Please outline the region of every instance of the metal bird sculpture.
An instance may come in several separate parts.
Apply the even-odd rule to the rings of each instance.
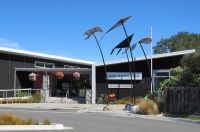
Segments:
[[[130,35],[129,37],[125,39],[117,45],[112,49],[111,54],[112,56],[112,52],[113,53],[115,49],[119,49],[118,53],[119,55],[119,51],[120,52],[122,48],[129,48],[130,47],[130,43],[132,39],[133,35],[134,34]]]
[[[129,66],[130,76],[131,83],[130,81],[133,90],[131,91],[134,91],[134,92],[129,92],[134,94],[131,94],[132,98],[131,102],[132,101],[133,104],[133,95],[134,97],[134,104],[135,104],[135,90],[134,86],[136,85],[136,80],[135,69],[133,57],[131,50],[130,51],[132,63],[132,65],[131,67],[131,63],[130,63],[128,55],[127,50],[130,49],[130,43],[129,43],[129,47],[127,47],[125,51]],[[105,33],[107,33],[111,31],[121,25],[122,25],[124,31],[126,36],[126,38],[129,38],[128,37],[124,24],[130,17],[131,19],[131,16],[127,16],[127,17],[121,19],[113,26]],[[134,84],[133,86],[132,72],[132,68],[133,67],[134,80]],[[122,50],[120,49],[119,49],[118,53]],[[113,50],[110,52],[112,53],[115,51]],[[131,42],[131,40],[127,39],[128,41]]]
[[[132,51],[136,48],[137,44],[138,43],[135,43],[130,47],[131,52]],[[126,52],[128,52],[126,51],[130,48],[128,48],[126,49],[125,50],[122,54],[124,54]]]

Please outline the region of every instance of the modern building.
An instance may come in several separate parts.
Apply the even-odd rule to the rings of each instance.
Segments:
[[[111,90],[108,90],[104,79],[105,75],[104,68],[102,63],[95,64],[96,74],[96,91],[96,95],[97,97],[108,92],[117,94],[117,98],[121,98],[129,96],[131,97],[131,94],[135,94],[135,96],[143,96],[148,93],[152,92],[156,93],[160,85],[160,82],[170,77],[170,69],[179,66],[181,58],[185,55],[195,53],[195,50],[186,50],[184,51],[174,52],[162,54],[158,54],[150,56],[147,56],[148,62],[151,66],[151,61],[152,63],[152,68],[151,68],[152,72],[149,71],[147,63],[145,57],[137,58],[134,59],[135,70],[136,76],[136,86],[134,86],[134,91],[131,86],[130,79],[129,65],[127,59],[114,61],[106,62],[107,68],[107,72],[108,88]],[[151,73],[152,73],[152,81],[153,85],[151,85]],[[134,78],[133,74],[132,73],[132,78]]]
[[[195,50],[189,50],[148,56],[148,61],[150,65],[152,58],[153,88],[151,88],[151,75],[148,69],[147,64],[145,58],[135,58],[136,80],[136,86],[134,86],[135,90],[132,89],[130,83],[129,65],[127,60],[121,60],[106,62],[107,67],[107,71],[108,89],[106,84],[104,68],[102,63],[97,63],[52,55],[16,49],[12,49],[8,48],[0,47],[0,97],[5,97],[16,96],[16,89],[24,89],[31,88],[33,92],[40,89],[44,89],[44,84],[49,86],[46,87],[49,89],[48,96],[53,97],[79,97],[85,95],[81,95],[81,91],[87,90],[91,90],[91,102],[95,103],[96,99],[99,95],[104,94],[108,92],[117,94],[117,98],[121,98],[130,96],[135,91],[135,96],[143,96],[154,88],[155,92],[158,87],[159,87],[159,83],[165,79],[169,78],[170,74],[169,69],[179,66],[180,59],[185,55],[195,53]],[[29,78],[30,73],[35,73],[37,78],[36,81],[31,81]],[[73,77],[73,72],[77,72],[81,74],[81,76],[78,80]],[[60,79],[55,75],[58,71],[64,73],[64,77]],[[4,90],[7,90],[6,95],[5,94]]]
[[[44,77],[46,77],[48,83],[49,95],[51,97],[57,97],[66,96],[66,92],[68,92],[68,96],[78,96],[78,87],[84,88],[91,89],[92,70],[92,66],[93,62],[80,60],[51,55],[33,52],[16,49],[4,48],[1,47],[0,50],[0,90],[11,90],[6,92],[0,92],[0,97],[4,96],[5,97],[16,96],[16,92],[12,90],[21,89],[25,89],[29,88],[34,89],[31,91],[35,91],[38,89],[42,89],[44,84]],[[75,80],[72,76],[74,72],[80,72],[81,76],[80,80]],[[58,79],[55,75],[57,71],[65,73],[63,79]],[[37,77],[36,81],[29,80],[29,73],[35,73]],[[79,81],[79,86],[76,85]],[[80,84],[80,81],[84,82]]]

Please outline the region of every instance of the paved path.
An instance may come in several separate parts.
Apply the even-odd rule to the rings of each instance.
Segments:
[[[18,105],[18,107],[13,105],[12,106],[4,105],[0,105],[0,112],[11,112],[23,117],[33,117],[41,120],[47,118],[56,123],[62,123],[66,126],[74,127],[74,130],[70,130],[68,131],[77,132],[153,132],[157,131],[168,132],[199,132],[200,128],[200,125],[190,124],[181,122],[177,122],[158,120],[153,120],[145,119],[134,116],[126,116],[127,113],[121,114],[119,117],[119,114],[115,114],[115,112],[111,113],[107,112],[98,112],[99,108],[104,106],[95,106],[95,105],[91,106],[87,106],[87,108],[90,108],[97,111],[95,112],[86,112],[82,111],[86,109],[86,105],[82,106],[73,105],[70,108],[68,104],[68,108],[62,109],[63,105],[57,104],[59,105],[53,104],[54,108],[51,104],[49,107],[46,103],[46,105],[39,104],[37,105],[31,105],[33,106],[26,105],[22,106]],[[117,109],[120,106],[116,106]],[[25,109],[24,106],[25,106],[27,107]],[[94,106],[96,109],[93,108]]]

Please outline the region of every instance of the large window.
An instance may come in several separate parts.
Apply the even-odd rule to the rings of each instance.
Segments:
[[[53,63],[49,63],[45,62],[35,61],[35,67],[42,68],[55,68],[55,64]]]
[[[160,83],[167,79],[169,79],[170,75],[170,70],[166,69],[167,70],[154,70],[153,73],[153,81],[154,91],[157,91],[159,89],[160,85]]]

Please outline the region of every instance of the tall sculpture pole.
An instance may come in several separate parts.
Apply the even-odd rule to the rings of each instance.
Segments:
[[[112,49],[111,54],[112,56],[112,52],[113,53],[115,49],[119,49],[117,53],[118,55],[120,51],[124,48],[125,48],[125,52],[123,53],[126,53],[127,61],[128,59],[129,69],[130,76],[131,82],[130,80],[131,86],[130,92],[131,96],[131,103],[133,103],[133,96],[132,91],[133,91],[132,87],[133,83],[132,78],[132,71],[131,66],[128,55],[127,51],[133,36],[133,34],[131,35],[127,38],[121,42],[116,46]]]
[[[136,87],[136,80],[135,67],[132,53],[130,46],[130,43],[129,45],[129,49],[131,56],[133,69],[134,77],[134,84],[135,86],[133,88],[133,94],[132,92],[134,99],[134,106],[135,104],[136,100],[135,102],[136,98],[135,100],[135,95],[136,89],[135,91]],[[126,36],[127,39],[128,37],[128,36],[127,32],[123,23],[122,24],[122,25],[124,32]]]
[[[91,35],[93,35],[95,39],[100,52],[102,59],[104,67],[105,77],[106,84],[106,88],[108,88],[107,93],[108,95],[110,92],[110,91],[108,87],[107,72],[105,61],[102,50],[100,46],[100,41],[101,41],[103,37],[102,36],[99,42],[95,34],[97,32],[103,32],[101,28],[99,27],[95,27],[93,28],[92,28],[85,32],[84,34],[88,36],[84,39],[86,39],[90,38]]]
[[[149,44],[153,41],[152,40],[151,38],[144,38],[142,39],[138,42],[142,50],[145,57],[148,68],[150,75],[151,83],[153,89],[153,79],[151,74],[151,70],[147,57],[143,47],[142,44]],[[154,92],[152,89],[153,99],[154,97]]]
[[[126,17],[122,19],[121,19],[112,27],[105,33],[107,33],[119,26],[122,25],[123,28],[127,39],[128,39],[129,42],[127,47],[126,47],[125,51],[129,65],[130,75],[131,83],[131,87],[133,90],[132,89],[133,93],[130,95],[132,95],[132,99],[131,101],[133,104],[133,97],[134,99],[134,106],[135,104],[135,87],[136,83],[135,68],[133,58],[133,56],[131,50],[130,51],[132,61],[134,74],[134,83],[133,85],[132,76],[132,69],[129,59],[127,51],[129,47],[130,50],[130,41],[127,34],[126,30],[124,26],[124,23],[132,16],[127,16],[129,17]]]

